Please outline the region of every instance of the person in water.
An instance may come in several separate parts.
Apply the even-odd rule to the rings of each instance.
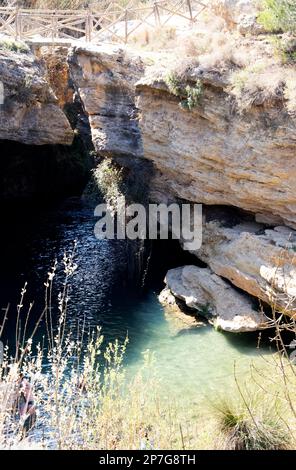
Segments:
[[[33,387],[29,379],[21,374],[19,381],[19,389],[17,401],[17,409],[23,429],[25,435],[32,429],[36,422],[36,418],[37,418],[35,402],[33,391]]]

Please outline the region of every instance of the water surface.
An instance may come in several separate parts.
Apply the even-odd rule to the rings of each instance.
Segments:
[[[265,362],[261,359],[271,353],[267,342],[263,342],[260,349],[257,348],[258,335],[253,333],[236,335],[217,332],[209,325],[194,329],[190,329],[176,325],[173,318],[166,314],[157,297],[158,293],[162,286],[158,279],[140,294],[127,285],[124,267],[126,253],[122,243],[111,241],[98,241],[94,236],[94,225],[96,221],[93,215],[93,210],[78,200],[70,200],[57,207],[51,208],[15,208],[6,213],[2,213],[2,241],[0,251],[1,260],[0,271],[0,305],[2,309],[10,302],[10,320],[6,334],[7,338],[14,335],[12,326],[21,287],[28,280],[27,305],[30,300],[35,302],[32,317],[33,322],[41,310],[44,293],[44,280],[55,259],[61,260],[64,252],[70,250],[75,239],[77,243],[76,259],[78,269],[72,281],[71,300],[68,316],[68,325],[76,326],[79,319],[85,319],[93,327],[100,325],[107,340],[124,339],[128,334],[129,342],[126,358],[126,363],[130,371],[136,371],[143,359],[142,352],[148,349],[155,352],[156,361],[155,366],[161,378],[163,394],[177,399],[184,404],[197,404],[209,397],[230,393],[234,388],[234,363],[238,374],[243,380],[249,375],[250,365],[253,361],[261,367]],[[40,337],[45,333],[41,327],[37,333]],[[160,280],[162,276],[162,266],[158,275]]]

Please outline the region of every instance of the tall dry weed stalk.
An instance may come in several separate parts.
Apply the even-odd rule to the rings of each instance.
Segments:
[[[28,331],[29,320],[32,307],[31,303],[27,312],[23,314],[27,286],[21,291],[21,298],[17,308],[15,350],[5,346],[3,359],[0,366],[0,449],[40,447],[50,449],[142,449],[187,448],[192,445],[193,430],[183,429],[174,406],[167,401],[162,400],[159,391],[159,382],[153,371],[154,356],[148,350],[144,354],[143,365],[133,377],[129,376],[124,365],[124,357],[128,341],[110,343],[106,343],[100,329],[90,330],[85,323],[80,324],[75,332],[67,329],[67,312],[70,299],[69,292],[72,277],[77,269],[74,250],[63,256],[63,270],[64,278],[61,289],[56,300],[54,294],[59,263],[55,262],[47,277],[45,284],[45,302],[41,314],[32,331]],[[24,431],[24,420],[19,417],[18,402],[20,377],[26,377],[29,381],[34,394],[35,406],[38,412],[37,421],[34,428]],[[38,327],[42,322],[48,334],[42,344],[36,344],[35,335]],[[2,337],[9,312],[7,308],[0,330]],[[55,312],[57,303],[58,316]]]

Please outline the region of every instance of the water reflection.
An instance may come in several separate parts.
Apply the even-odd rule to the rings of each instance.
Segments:
[[[122,341],[128,335],[130,341],[125,359],[130,371],[135,371],[142,360],[142,352],[147,349],[155,351],[157,361],[155,367],[162,380],[164,394],[170,393],[182,400],[196,402],[218,390],[228,391],[233,383],[233,365],[235,360],[240,374],[244,376],[249,371],[251,360],[261,364],[263,356],[271,352],[268,342],[268,334],[264,334],[260,349],[257,349],[258,333],[244,334],[221,334],[207,324],[194,329],[183,328],[176,332],[171,327],[170,320],[159,303],[157,297],[157,292],[152,287],[140,298],[126,286],[124,275],[126,260],[125,248],[121,242],[95,240],[93,231],[96,220],[93,215],[93,210],[78,200],[72,200],[60,206],[44,210],[30,209],[3,214],[0,275],[0,307],[5,307],[7,303],[11,302],[10,325],[13,323],[20,290],[25,281],[29,282],[27,301],[35,300],[31,319],[33,323],[42,309],[44,294],[44,280],[55,259],[61,260],[64,252],[71,248],[73,240],[77,240],[77,252],[76,259],[78,269],[72,281],[71,300],[68,315],[68,326],[76,327],[79,320],[85,320],[92,327],[100,325],[108,342],[118,338]],[[13,337],[13,328],[8,325],[7,336]],[[41,327],[38,332],[40,338],[45,332]]]

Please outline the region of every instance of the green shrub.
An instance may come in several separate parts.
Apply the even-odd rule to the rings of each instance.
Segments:
[[[21,42],[10,39],[6,38],[8,39],[2,39],[0,42],[0,49],[8,50],[13,52],[20,53],[28,53],[29,51],[29,47],[25,44]]]
[[[165,78],[165,82],[168,88],[169,92],[175,96],[179,97],[181,99],[179,104],[182,108],[191,111],[195,107],[199,105],[203,92],[203,85],[200,80],[196,80],[195,85],[184,85],[181,78],[177,76],[177,74],[170,72]]]
[[[292,63],[296,62],[296,39],[291,37],[285,38],[287,37],[281,37],[277,35],[277,36],[272,36],[271,41],[274,47],[274,51],[275,57],[279,59],[283,64]]]
[[[296,32],[296,5],[295,0],[263,0],[263,9],[259,15],[258,20],[264,27],[268,31],[274,32],[278,31],[289,32]]]
[[[195,106],[199,105],[203,90],[201,81],[199,80],[198,80],[195,85],[194,87],[187,85],[185,89],[186,98],[185,99],[181,101],[180,105],[184,108],[189,110],[190,112]]]
[[[171,72],[167,74],[167,75],[165,78],[165,82],[169,90],[169,92],[176,96],[180,96],[180,95],[182,92],[181,83],[180,85],[180,80],[175,73]]]

